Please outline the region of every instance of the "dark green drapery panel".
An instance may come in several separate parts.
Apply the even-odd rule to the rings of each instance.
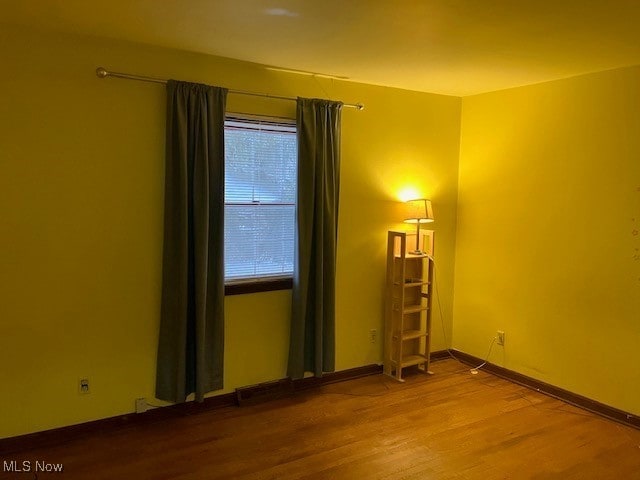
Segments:
[[[182,403],[190,393],[195,393],[196,401],[202,401],[204,393],[223,388],[224,318],[224,280],[223,257],[224,233],[224,117],[227,89],[170,80],[167,85],[167,106],[163,274],[161,316],[157,363],[156,398]]]
[[[324,100],[299,98],[297,104],[298,162],[298,186],[296,216],[296,235],[288,375],[295,379],[303,377],[305,371],[313,372],[317,376],[335,370],[335,280],[339,187],[340,141],[340,124],[342,103]]]

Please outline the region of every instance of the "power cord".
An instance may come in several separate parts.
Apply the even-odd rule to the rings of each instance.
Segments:
[[[444,317],[439,295],[438,284],[437,264],[434,257],[431,255],[426,255],[434,263],[434,284],[436,296],[441,323],[442,332],[445,343],[445,348],[449,355],[455,360],[461,363],[465,363],[463,361],[455,356],[449,347],[449,341],[446,334],[446,330],[444,324]],[[480,365],[473,367],[469,370],[472,375],[477,375],[479,369],[486,365],[490,356],[493,346],[497,340],[496,336],[491,341],[487,355],[484,360]]]
[[[493,346],[497,340],[497,336],[495,337],[494,337],[489,347],[489,349],[487,355],[482,363],[476,367],[470,369],[471,374],[477,375],[479,369],[483,367],[487,362],[491,352]]]

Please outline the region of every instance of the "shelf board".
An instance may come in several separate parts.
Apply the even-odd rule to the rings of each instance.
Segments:
[[[403,310],[403,314],[415,313],[428,310],[428,306],[424,305],[413,305],[409,306],[405,306]]]
[[[425,337],[428,335],[426,332],[419,330],[407,330],[402,333],[402,339],[403,341],[408,340],[419,339],[417,338]]]
[[[402,368],[410,366],[416,365],[427,362],[427,356],[420,354],[413,354],[411,355],[403,356],[401,363]]]
[[[394,281],[393,284],[395,286],[403,286],[404,288],[430,285],[431,282],[426,280],[416,279],[408,279],[404,282]]]
[[[418,255],[409,253],[407,253],[405,257],[407,259],[421,259],[428,258],[428,255],[426,254],[422,254]],[[403,257],[399,254],[394,254],[395,259],[399,259]]]
[[[431,283],[427,281],[423,281],[425,282],[408,282],[403,284],[404,288],[416,287],[421,286],[428,285]]]

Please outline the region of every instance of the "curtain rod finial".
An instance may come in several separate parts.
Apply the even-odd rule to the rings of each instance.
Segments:
[[[356,103],[355,105],[358,111],[360,111],[364,109],[364,104],[360,103]]]
[[[106,69],[102,67],[98,67],[96,70],[96,73],[97,77],[102,78],[104,78],[108,76],[108,73]]]

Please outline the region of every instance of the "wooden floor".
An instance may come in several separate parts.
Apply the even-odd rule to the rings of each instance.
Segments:
[[[291,397],[249,407],[232,407],[99,434],[52,448],[27,451],[0,460],[41,461],[64,464],[64,474],[41,474],[36,478],[92,479],[381,479],[640,479],[640,431],[612,422],[483,372],[471,376],[468,368],[452,359],[432,363],[433,376],[416,373],[401,384],[380,375],[353,380],[303,392]],[[34,475],[0,472],[0,479],[27,479]]]

